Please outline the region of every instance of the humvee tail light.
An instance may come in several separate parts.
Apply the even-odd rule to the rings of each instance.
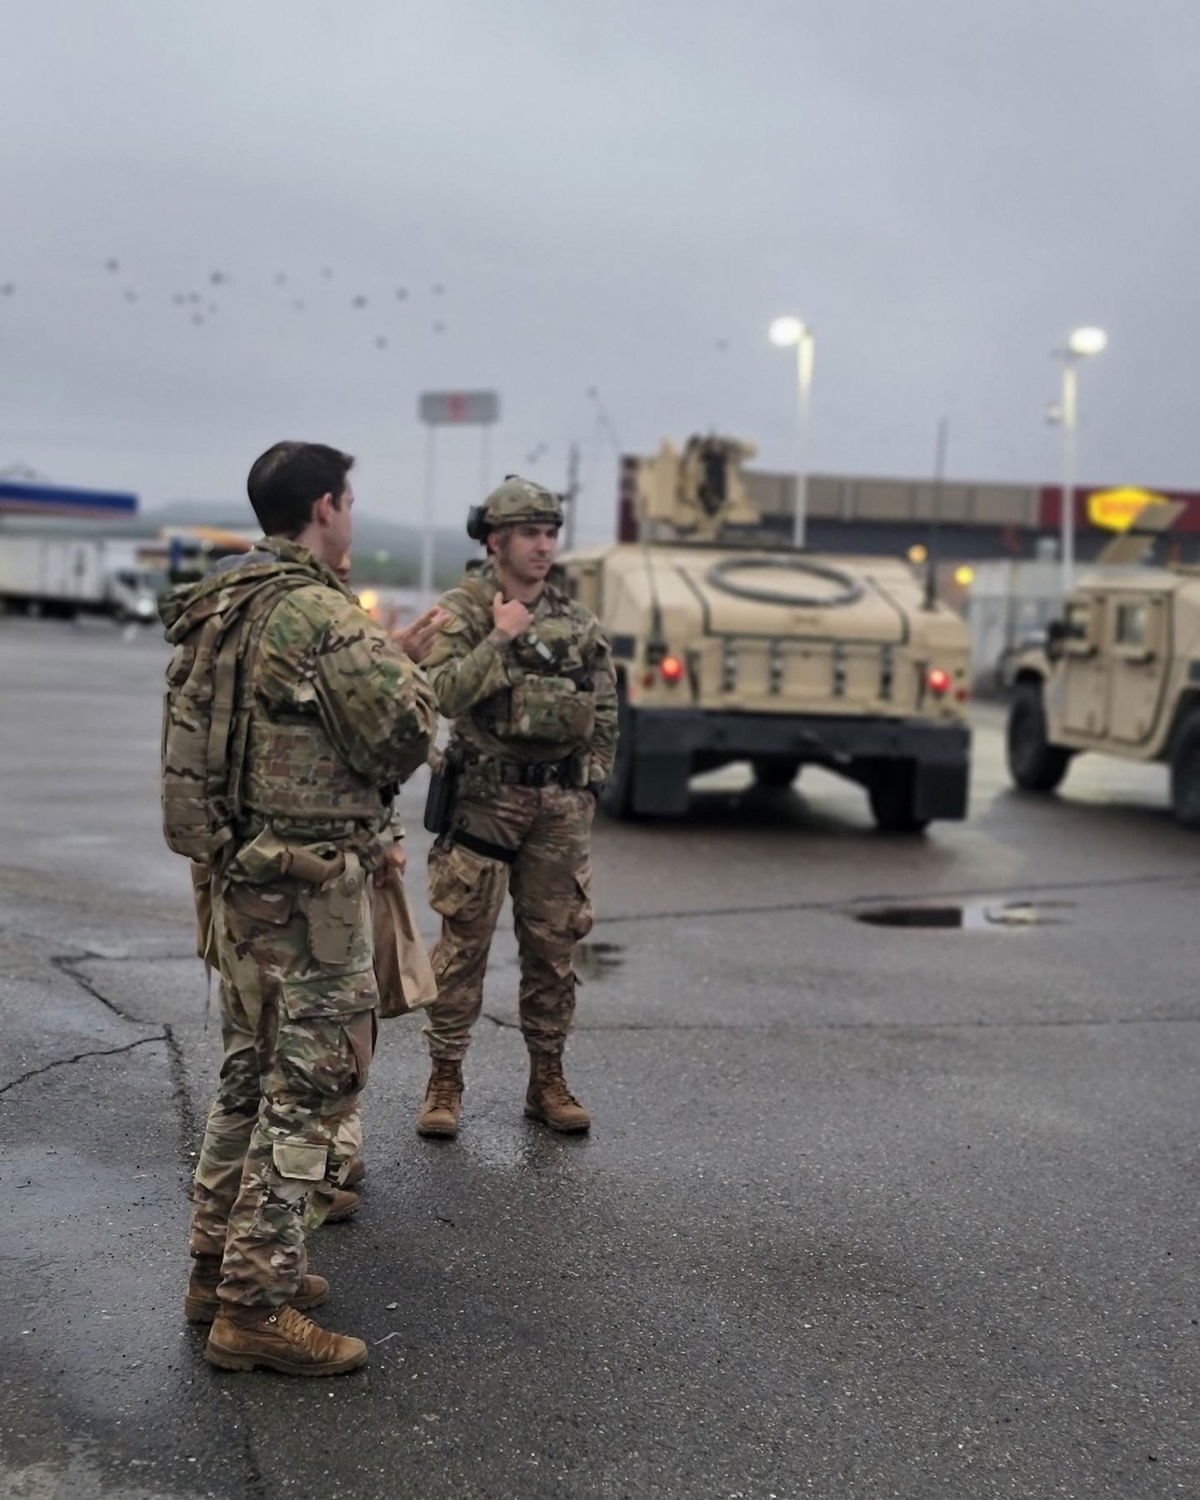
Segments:
[[[675,683],[681,680],[684,674],[684,665],[679,657],[672,655],[665,655],[659,664],[659,670],[662,677],[667,683]]]
[[[951,675],[944,669],[932,666],[927,673],[927,685],[932,694],[939,697],[943,696],[951,687]]]

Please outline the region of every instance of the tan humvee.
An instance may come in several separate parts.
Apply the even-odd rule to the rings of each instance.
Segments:
[[[877,825],[891,831],[920,831],[933,818],[962,818],[966,812],[969,736],[965,720],[969,673],[967,630],[957,614],[927,597],[908,563],[884,557],[824,556],[794,549],[785,538],[765,530],[746,490],[740,466],[754,449],[733,439],[691,438],[681,454],[667,443],[657,457],[637,462],[635,505],[640,541],[577,551],[563,559],[569,590],[598,613],[611,639],[619,677],[621,733],[617,765],[600,801],[611,815],[678,815],[687,809],[689,776],[730,762],[748,759],[760,784],[784,789],[806,762],[825,766],[865,786]]]
[[[1148,567],[1136,565],[1154,535],[1168,529],[1183,506],[1159,504],[1144,510],[1127,533],[1113,541],[1071,594],[1062,619],[1052,623],[1045,646],[1022,653],[1015,666],[1015,693],[1009,714],[1007,740],[1009,770],[1015,783],[1026,791],[1051,792],[1060,784],[1075,753],[1091,750],[1135,760],[1165,762],[1170,766],[1171,802],[1176,819],[1187,828],[1200,828],[1200,568],[1192,566]]]

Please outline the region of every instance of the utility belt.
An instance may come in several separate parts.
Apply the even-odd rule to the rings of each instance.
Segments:
[[[281,837],[279,831],[267,824],[245,842],[229,846],[237,851],[216,872],[219,877],[254,885],[269,884],[281,879],[293,879],[306,884],[321,885],[340,876],[352,861],[370,872],[383,862],[383,850],[380,838],[367,834],[359,824],[354,838],[333,836],[310,841]]]
[[[561,761],[549,762],[521,763],[497,761],[489,762],[489,768],[494,770],[496,778],[501,784],[540,787],[555,784],[565,787],[574,785],[575,779],[573,758],[568,758]]]

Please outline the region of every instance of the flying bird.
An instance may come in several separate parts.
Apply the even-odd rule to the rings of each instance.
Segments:
[[[109,258],[105,264],[107,270],[111,273],[116,273],[120,270],[119,260],[116,258]]]
[[[445,292],[444,284],[438,283],[432,286],[432,293],[435,295],[443,295]]]
[[[375,342],[375,346],[379,349],[386,349],[388,346],[388,339],[384,336],[381,335],[376,337]]]
[[[407,299],[409,294],[407,289],[403,287],[399,287],[396,292],[397,299],[402,301]]]
[[[275,285],[280,286],[286,285],[287,281],[287,275],[283,272],[276,272],[274,279]]]
[[[368,303],[368,298],[362,294],[357,294],[352,300],[352,306],[357,309],[365,308]]]
[[[435,322],[432,326],[432,331],[436,334],[440,334],[446,332],[446,325],[442,322]]]

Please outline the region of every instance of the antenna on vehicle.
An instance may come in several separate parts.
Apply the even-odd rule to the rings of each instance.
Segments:
[[[926,578],[923,608],[932,612],[937,606],[937,593],[936,570],[938,558],[939,534],[948,439],[949,417],[942,416],[938,423],[935,452],[935,461],[932,490],[930,523],[928,535]]]

